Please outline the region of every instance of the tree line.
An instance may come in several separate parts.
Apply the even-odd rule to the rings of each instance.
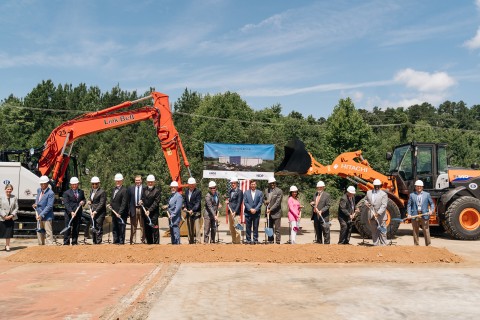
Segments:
[[[479,128],[480,122],[480,104],[469,107],[462,101],[458,102],[445,101],[437,107],[427,103],[413,105],[407,108],[393,106],[385,109],[376,107],[371,110],[356,108],[351,99],[340,99],[328,118],[316,118],[311,115],[305,116],[297,110],[283,116],[280,103],[262,109],[252,108],[236,92],[228,92],[204,95],[186,88],[181,97],[172,102],[174,123],[181,137],[193,174],[205,193],[208,181],[201,181],[203,170],[203,142],[263,144],[275,144],[276,166],[283,160],[285,144],[293,138],[301,139],[317,161],[325,165],[329,164],[341,153],[360,149],[373,168],[382,173],[387,172],[389,164],[385,157],[386,151],[392,151],[394,146],[414,141],[435,142],[444,142],[448,144],[450,165],[468,167],[479,160],[480,146]],[[97,111],[127,101],[131,101],[147,95],[155,89],[141,93],[122,90],[118,85],[105,93],[95,86],[62,84],[55,85],[50,79],[41,82],[24,97],[9,96],[0,102],[0,150],[23,149],[42,146],[52,130],[60,124],[85,112]],[[90,176],[95,175],[99,176],[105,188],[113,187],[113,177],[118,171],[124,174],[127,184],[133,183],[134,176],[138,174],[145,176],[154,173],[164,190],[170,181],[170,175],[152,123],[147,121],[90,135],[75,142],[73,153],[83,168],[89,168],[89,175],[84,174],[79,177],[84,188],[88,189]],[[281,176],[276,179],[285,193],[293,183],[299,188],[307,202],[315,191],[315,184],[320,178],[326,182],[327,190],[337,199],[349,183],[342,178],[331,176]],[[221,192],[226,193],[227,181],[217,181]],[[188,174],[185,169],[181,180],[186,181]],[[131,107],[136,108],[147,104],[142,103]],[[260,182],[260,188],[266,187],[266,183]],[[326,108],[319,103],[318,108]]]

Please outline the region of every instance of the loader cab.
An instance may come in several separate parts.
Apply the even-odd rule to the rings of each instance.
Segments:
[[[390,167],[389,172],[396,180],[399,191],[402,194],[407,195],[414,190],[414,182],[417,180],[423,180],[426,190],[441,190],[449,187],[448,178],[446,144],[438,143],[423,143],[411,142],[413,143],[401,145],[396,147],[393,153],[387,153],[387,160],[390,160]]]

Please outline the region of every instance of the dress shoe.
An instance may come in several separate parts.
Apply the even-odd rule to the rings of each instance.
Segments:
[[[5,251],[10,252],[10,247],[9,246],[5,246]]]

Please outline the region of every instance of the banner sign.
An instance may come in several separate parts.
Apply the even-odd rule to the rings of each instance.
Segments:
[[[274,175],[274,161],[275,149],[274,145],[234,144],[208,143],[204,143],[204,168],[203,177],[214,179],[229,179],[235,176],[239,179],[244,179],[267,180]]]

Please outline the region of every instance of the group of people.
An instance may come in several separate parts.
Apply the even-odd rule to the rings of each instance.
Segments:
[[[114,176],[115,186],[110,193],[110,200],[107,205],[107,192],[100,187],[100,179],[95,176],[91,178],[91,190],[87,196],[79,187],[79,180],[75,176],[70,179],[70,189],[63,193],[63,200],[65,211],[64,245],[77,245],[80,225],[84,207],[89,207],[89,227],[94,245],[102,243],[104,221],[108,210],[112,212],[113,244],[125,244],[126,224],[128,219],[131,226],[129,244],[137,244],[137,230],[141,229],[140,243],[155,244],[160,243],[159,226],[160,209],[166,210],[169,221],[169,228],[172,244],[180,244],[180,222],[186,220],[188,231],[188,240],[189,244],[202,243],[215,243],[218,229],[219,211],[222,207],[222,200],[214,180],[208,183],[208,192],[203,198],[201,190],[197,188],[196,180],[192,177],[187,180],[188,187],[183,195],[178,192],[179,184],[175,181],[170,182],[170,196],[166,205],[161,205],[161,191],[153,174],[146,177],[147,186],[143,185],[142,177],[137,175],[132,186],[125,188],[123,175],[119,173]],[[259,226],[262,206],[265,206],[266,225],[272,232],[268,234],[267,242],[280,244],[283,191],[278,187],[275,178],[271,177],[268,181],[268,188],[263,192],[257,189],[256,181],[250,180],[249,189],[244,192],[239,188],[238,178],[234,177],[230,179],[230,187],[225,203],[229,217],[229,227],[233,244],[241,244],[241,221],[242,203],[245,220],[245,244],[259,244]],[[367,192],[363,201],[368,210],[368,221],[374,245],[386,245],[387,235],[387,212],[388,197],[385,191],[381,190],[382,182],[376,178],[373,182],[374,189]],[[430,245],[429,216],[434,210],[434,203],[429,193],[423,191],[423,182],[419,179],[415,184],[415,192],[411,193],[407,205],[407,218],[412,220],[414,244],[419,245],[419,227],[423,229],[426,246]],[[37,191],[34,207],[36,213],[38,245],[52,245],[54,241],[52,226],[55,193],[49,188],[49,180],[46,175],[39,178],[40,187]],[[310,203],[312,210],[311,219],[314,225],[316,243],[330,244],[330,216],[331,198],[329,193],[325,191],[325,182],[319,181],[316,186],[316,191]],[[14,222],[17,218],[18,200],[12,193],[14,187],[8,183],[0,200],[0,238],[6,238],[5,250],[10,251],[10,240],[13,236]],[[340,226],[339,244],[349,244],[354,218],[360,211],[355,196],[356,192],[355,187],[349,186],[339,202],[338,215]],[[295,185],[289,188],[288,207],[288,216],[290,232],[289,244],[296,244],[296,235],[300,227],[301,212],[304,207],[299,200],[299,190]],[[204,199],[204,209],[202,215],[202,199]],[[185,220],[181,215],[183,210],[185,214]]]

